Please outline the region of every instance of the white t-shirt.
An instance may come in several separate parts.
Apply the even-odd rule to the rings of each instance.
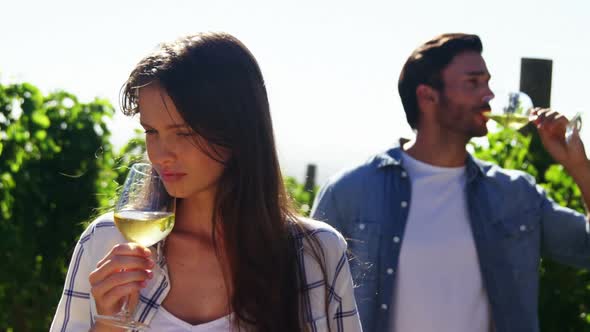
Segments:
[[[479,262],[469,220],[465,192],[466,176],[465,167],[451,168],[436,167],[416,160],[404,153],[402,157],[403,164],[410,177],[411,183],[411,204],[402,243],[394,292],[394,310],[391,324],[395,331],[408,332],[458,332],[491,331],[491,320],[489,304],[482,280]]]
[[[192,325],[178,318],[166,310],[161,306],[156,313],[150,324],[150,328],[146,331],[186,332],[226,332],[231,331],[231,314],[209,322],[197,325]]]

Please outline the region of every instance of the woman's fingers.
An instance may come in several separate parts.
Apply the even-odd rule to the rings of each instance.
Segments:
[[[114,246],[111,250],[102,260],[98,262],[97,267],[99,267],[103,264],[109,259],[114,256],[128,256],[147,257],[151,257],[151,251],[147,248],[135,243],[125,243],[123,244],[118,244]]]
[[[121,300],[127,296],[134,294],[139,292],[141,288],[145,287],[145,284],[142,282],[132,282],[130,283],[122,284],[110,289],[106,292],[99,295],[94,295],[94,287],[93,290],[93,295],[97,303],[97,310],[100,314],[111,315],[119,311],[120,310]]]
[[[134,271],[126,271],[115,273],[93,285],[92,286],[92,294],[96,300],[100,299],[104,306],[109,306],[116,302],[122,297],[142,288],[147,284],[147,280],[151,279],[154,272],[142,270],[136,270]]]
[[[91,285],[91,292],[95,300],[98,313],[109,315],[117,313],[121,308],[121,301],[130,295],[135,298],[141,288],[145,287],[148,279],[153,278],[153,273],[151,270],[155,264],[151,257],[151,251],[147,248],[134,243],[127,243],[114,246],[108,254],[97,264],[97,268],[89,274],[89,281]]]
[[[123,270],[147,270],[153,268],[155,264],[151,258],[140,257],[136,256],[113,256],[107,260],[103,261],[99,267],[90,273],[89,278],[90,284],[93,285],[105,279],[110,275],[117,273]]]

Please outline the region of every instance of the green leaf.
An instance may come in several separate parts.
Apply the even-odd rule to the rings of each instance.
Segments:
[[[32,121],[38,125],[43,128],[47,128],[49,127],[51,122],[50,121],[49,117],[40,111],[34,111],[32,115]]]
[[[15,183],[13,178],[11,174],[7,172],[1,175],[0,178],[5,186],[5,187],[12,188],[15,186]]]
[[[47,136],[47,132],[44,130],[39,130],[35,132],[35,138],[39,140],[44,140]]]

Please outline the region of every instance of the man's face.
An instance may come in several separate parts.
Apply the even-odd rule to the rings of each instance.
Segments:
[[[485,61],[479,53],[468,51],[456,55],[448,66],[441,73],[443,85],[440,95],[436,117],[441,128],[450,132],[465,136],[466,140],[474,137],[485,136],[487,132],[486,123],[487,119],[482,113],[490,110],[489,101],[494,96],[488,85],[490,77]]]

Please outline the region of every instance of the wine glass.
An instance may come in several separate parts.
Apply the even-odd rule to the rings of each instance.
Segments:
[[[508,92],[504,97],[495,97],[490,103],[492,109],[491,112],[486,113],[486,117],[494,121],[503,127],[515,130],[520,130],[530,122],[529,117],[533,109],[533,104],[531,99],[525,92]],[[582,125],[582,114],[578,111],[567,124],[565,132],[565,141],[568,145],[575,132],[580,132]]]
[[[116,227],[128,241],[137,243],[148,248],[164,239],[171,231],[174,225],[175,217],[175,199],[168,194],[159,176],[151,164],[143,163],[136,163],[132,167],[125,181],[122,192],[115,207],[114,216]],[[134,330],[142,330],[148,328],[146,324],[133,320],[133,314],[128,307],[129,296],[124,299],[120,312],[113,316],[101,315],[95,315],[96,320],[108,325]],[[156,250],[156,261],[161,261],[161,252]]]
[[[518,130],[525,126],[529,121],[529,116],[533,108],[533,104],[531,98],[526,94],[522,92],[509,92],[506,96],[501,95],[491,100],[490,105],[492,109],[486,116],[503,127],[514,130]]]

